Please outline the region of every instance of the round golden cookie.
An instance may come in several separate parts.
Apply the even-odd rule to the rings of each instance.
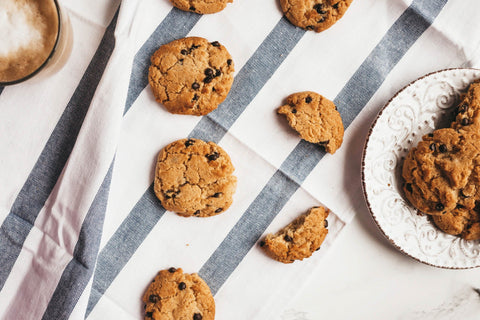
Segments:
[[[144,294],[143,299],[145,311],[145,320],[176,320],[180,319],[203,320],[213,320],[215,317],[215,301],[208,286],[202,278],[196,274],[184,274],[181,268],[169,268],[171,269],[159,271],[157,275],[152,282]]]
[[[315,207],[310,209],[307,213],[300,216],[275,234],[270,234],[266,235],[265,239],[261,241],[260,245],[269,256],[278,261],[285,263],[291,263],[296,260],[302,260],[311,256],[315,251],[319,249],[325,238],[328,232],[328,222],[326,219],[329,214],[329,210],[322,207]]]
[[[161,150],[158,156],[155,173],[154,190],[156,195],[166,210],[173,211],[183,216],[189,216],[206,217],[216,215],[228,209],[232,202],[232,198],[236,188],[237,178],[232,175],[234,168],[228,155],[221,147],[212,142],[206,142],[196,139],[183,139],[171,143]]]
[[[286,104],[278,108],[277,113],[286,115],[289,125],[300,134],[301,138],[307,141],[318,144],[324,147],[326,151],[332,154],[341,146],[343,139],[344,129],[341,117],[333,102],[322,96],[314,92],[307,91],[293,94],[287,97]]]
[[[188,11],[195,12],[199,14],[209,14],[218,12],[223,10],[227,5],[229,3],[233,2],[233,0],[209,0],[211,1],[205,0],[170,0],[173,5],[179,9],[184,11]]]
[[[344,15],[352,1],[353,0],[280,0],[281,7],[287,19],[294,25],[307,30],[313,30],[316,32],[320,32],[326,30],[338,21]]]
[[[233,82],[234,65],[232,58],[225,47],[216,41],[210,43],[206,39],[198,37],[189,37],[176,40],[162,46],[152,55],[148,78],[151,87],[156,100],[164,105],[169,112],[176,114],[205,115],[217,108],[219,104],[225,100]]]
[[[438,215],[432,216],[434,221],[435,225],[443,231],[449,234],[453,235],[457,235],[467,240],[480,240],[480,215],[478,207],[471,210],[461,209],[455,209],[442,215]]]
[[[432,215],[441,215],[451,212],[456,209],[473,210],[480,199],[480,136],[475,132],[465,132],[461,133],[450,128],[436,130],[431,134],[425,135],[415,148],[411,149],[404,162],[402,170],[402,175],[405,181],[404,188],[405,195],[412,205],[422,212]]]

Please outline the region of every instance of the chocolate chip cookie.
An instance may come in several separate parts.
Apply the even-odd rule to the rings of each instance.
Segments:
[[[261,241],[260,245],[269,256],[278,261],[285,263],[291,263],[296,260],[302,260],[311,256],[313,252],[319,249],[325,238],[328,232],[328,222],[326,219],[330,211],[322,207],[315,207],[310,209],[307,213],[300,216],[288,225],[275,234],[269,234]]]
[[[304,29],[319,32],[326,30],[338,21],[345,13],[353,0],[280,0],[281,7],[287,19],[293,24]]]
[[[189,37],[176,40],[162,46],[152,55],[148,78],[151,87],[156,100],[165,106],[168,111],[175,114],[205,115],[217,108],[219,104],[225,100],[233,82],[234,64],[232,58],[226,48],[216,41],[210,42],[203,38],[197,37]]]
[[[154,190],[163,207],[167,210],[175,212],[183,216],[209,217],[223,212],[229,208],[232,202],[232,198],[236,188],[237,179],[232,174],[234,169],[229,156],[221,147],[212,142],[207,142],[197,139],[183,139],[171,143],[161,150],[158,156],[155,173]]]
[[[459,131],[471,131],[480,132],[480,80],[477,80],[469,85],[469,87],[466,93],[462,95],[461,100],[456,109],[456,116],[454,121],[451,126],[453,128]]]
[[[208,286],[202,278],[196,274],[184,274],[181,268],[177,269],[172,267],[171,269],[159,271],[157,275],[152,282],[144,294],[143,298],[145,313],[145,320],[175,320],[179,319],[204,320],[213,320],[215,317],[215,304],[214,299]]]
[[[222,10],[226,7],[227,3],[233,2],[233,0],[216,0],[212,1],[204,0],[170,0],[173,5],[179,9],[186,11],[195,12],[201,14],[209,14],[218,12]]]
[[[318,144],[324,147],[326,151],[332,154],[340,147],[343,141],[344,128],[341,117],[333,102],[322,96],[314,92],[307,91],[293,94],[287,97],[286,104],[278,108],[277,112],[286,116],[290,126],[300,134],[301,138],[307,141]]]
[[[474,210],[468,210],[464,208],[458,208],[446,213],[442,215],[438,215],[432,216],[435,225],[443,231],[449,234],[459,236],[467,240],[476,240],[480,239],[480,217],[479,208],[475,208]]]

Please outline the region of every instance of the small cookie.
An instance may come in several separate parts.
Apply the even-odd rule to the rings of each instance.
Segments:
[[[461,101],[456,109],[456,114],[455,121],[451,124],[451,128],[453,128],[459,131],[471,131],[480,132],[480,80],[478,80],[472,83],[471,83],[466,93],[461,97]]]
[[[280,0],[281,7],[287,19],[293,24],[304,29],[319,32],[326,30],[338,21],[344,15],[352,1],[353,0]]]
[[[416,148],[412,148],[406,158],[402,170],[402,174],[405,181],[404,188],[405,195],[412,205],[422,212],[432,215],[442,215],[458,208],[463,208],[467,210],[475,209],[476,201],[480,199],[480,141],[477,133],[460,133],[450,128],[434,130],[433,134],[425,135]]]
[[[162,149],[158,155],[155,173],[154,190],[156,195],[166,210],[173,211],[183,216],[189,216],[206,217],[216,215],[228,209],[233,201],[232,196],[235,191],[237,179],[232,175],[234,168],[228,155],[221,147],[212,142],[206,142],[196,139],[183,139],[174,142]]]
[[[176,40],[162,46],[152,55],[148,78],[151,87],[156,100],[164,105],[169,112],[176,114],[205,115],[217,108],[219,104],[225,100],[233,82],[234,65],[232,58],[224,46],[216,41],[210,43],[206,39],[198,37],[189,37]]]
[[[324,147],[326,151],[332,154],[341,146],[343,139],[344,129],[341,117],[333,102],[322,96],[314,92],[307,91],[293,94],[287,97],[286,104],[278,108],[277,113],[286,115],[290,126],[300,134],[301,138],[307,141],[318,144]]]
[[[448,212],[442,215],[432,216],[435,225],[443,231],[449,234],[453,235],[457,235],[467,240],[480,240],[480,214],[478,209],[468,210],[464,209],[456,209],[450,212]]]
[[[145,312],[145,320],[175,320],[180,319],[203,320],[213,320],[215,317],[215,304],[214,299],[208,286],[202,278],[196,274],[184,274],[181,268],[169,268],[171,269],[159,271],[159,272],[146,291],[143,297]]]
[[[188,11],[195,12],[199,14],[208,14],[215,13],[221,11],[226,7],[227,3],[233,2],[233,0],[209,0],[211,1],[205,0],[170,0],[173,5],[179,9],[184,11]]]
[[[330,211],[322,207],[315,207],[310,209],[307,213],[300,216],[275,234],[268,234],[260,244],[266,253],[275,260],[285,263],[291,263],[295,260],[302,260],[311,256],[313,252],[319,249],[325,238],[328,232],[328,222],[326,219]]]

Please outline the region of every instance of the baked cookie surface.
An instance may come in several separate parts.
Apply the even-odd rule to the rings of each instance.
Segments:
[[[294,25],[307,30],[312,30],[319,32],[326,30],[338,21],[345,13],[353,0],[280,0],[281,7],[287,19]]]
[[[332,154],[340,147],[343,141],[344,128],[340,114],[337,110],[333,102],[322,96],[314,92],[307,91],[293,94],[287,97],[286,104],[278,108],[277,112],[286,116],[289,124],[294,130],[298,132],[301,138],[312,143],[318,144],[324,147],[326,151]]]
[[[217,108],[219,104],[225,100],[233,82],[234,65],[232,58],[225,47],[216,41],[210,43],[206,39],[198,37],[189,37],[176,40],[162,46],[152,55],[149,69],[148,80],[156,100],[165,106],[168,111],[175,114],[205,115]]]
[[[209,0],[211,1],[205,0],[170,0],[173,5],[179,9],[184,11],[188,11],[195,12],[201,14],[209,14],[218,12],[224,9],[228,3],[234,2],[231,0]]]
[[[472,83],[471,83],[466,93],[462,95],[461,100],[456,109],[456,115],[455,120],[451,123],[451,128],[455,129],[460,132],[471,131],[480,133],[480,80],[478,80]]]
[[[214,299],[208,286],[202,278],[196,274],[184,274],[181,268],[170,268],[169,270],[160,270],[144,294],[143,299],[145,311],[145,320],[177,320],[181,319],[198,320],[213,320],[215,317],[215,304]]]
[[[307,213],[300,216],[275,234],[269,234],[261,241],[260,245],[269,256],[278,261],[285,263],[291,263],[297,260],[302,260],[311,256],[315,251],[319,249],[325,238],[328,232],[328,222],[326,219],[330,211],[322,207],[315,207],[310,209]]]
[[[449,234],[453,235],[457,235],[467,240],[476,240],[480,239],[480,217],[479,208],[471,210],[463,209],[455,209],[442,215],[432,216],[435,225],[443,231]]]
[[[236,177],[232,175],[234,169],[229,156],[222,148],[212,142],[206,142],[196,139],[183,139],[171,143],[161,150],[158,156],[155,172],[154,189],[156,195],[166,210],[173,211],[183,216],[189,216],[206,217],[216,215],[228,209],[232,203],[237,181]]]

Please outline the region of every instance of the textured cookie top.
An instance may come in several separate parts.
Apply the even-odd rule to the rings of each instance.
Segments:
[[[206,39],[198,37],[189,37],[176,40],[162,46],[152,55],[148,79],[156,100],[164,105],[169,112],[177,114],[204,115],[217,108],[220,103],[224,101],[233,82],[234,63],[226,48],[216,41],[210,43]]]
[[[453,129],[447,128],[436,130],[431,134],[425,135],[416,148],[412,148],[404,162],[402,173],[405,182],[404,189],[406,197],[416,208],[425,213],[433,215],[441,215],[457,208],[474,209],[480,197],[480,144],[479,135],[474,132],[468,132],[460,133]]]
[[[304,29],[319,32],[326,30],[334,24],[344,15],[352,1],[353,0],[280,0],[282,9],[287,19],[293,24]]]
[[[435,225],[443,231],[449,234],[453,235],[457,235],[467,240],[476,240],[480,239],[480,214],[478,209],[468,210],[464,208],[459,209],[455,209],[442,215],[438,215],[432,216]]]
[[[166,210],[173,211],[183,216],[191,216],[206,217],[216,215],[228,209],[232,202],[232,197],[236,187],[236,177],[232,175],[234,168],[228,155],[221,147],[212,142],[206,142],[196,139],[181,139],[170,144],[160,151],[158,156],[155,175],[154,188],[155,193]]]
[[[341,146],[343,139],[344,129],[341,117],[333,102],[322,96],[314,92],[307,91],[293,94],[287,97],[286,104],[280,107],[276,112],[286,115],[289,125],[300,134],[301,138],[310,142],[319,144],[324,147],[326,151],[333,154]]]
[[[275,234],[268,234],[260,244],[266,253],[275,260],[285,263],[291,263],[295,260],[302,260],[311,256],[313,252],[319,249],[325,238],[328,232],[328,223],[326,219],[330,211],[322,207],[315,207],[310,209],[307,213],[300,216]]]
[[[208,286],[203,279],[196,274],[184,274],[182,269],[170,268],[171,269],[159,271],[159,272],[146,291],[143,297],[143,301],[145,305],[145,320],[177,320],[181,319],[190,320],[213,320],[215,317],[215,302]]]
[[[451,127],[461,132],[467,131],[471,131],[480,132],[480,79],[470,84],[467,92],[461,97],[461,101],[456,109],[456,116],[454,121],[451,125]]]
[[[222,10],[226,7],[227,3],[234,2],[231,0],[170,0],[173,5],[181,10],[195,12],[201,14],[209,14],[218,12]]]

